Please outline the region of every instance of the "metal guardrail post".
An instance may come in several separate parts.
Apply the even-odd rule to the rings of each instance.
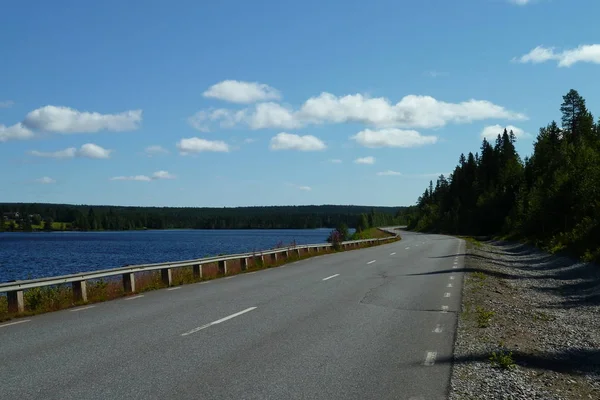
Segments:
[[[227,272],[227,264],[226,260],[221,260],[223,261],[218,261],[218,268],[219,274],[225,275]]]
[[[161,279],[164,285],[165,284],[167,286],[171,286],[172,284],[172,273],[171,268],[163,268],[165,269],[161,269]]]
[[[23,290],[18,290],[20,291],[15,291],[7,292],[8,310],[9,313],[20,313],[24,312],[24,301]]]
[[[240,267],[241,271],[246,271],[248,267],[248,257],[244,257],[240,259]]]
[[[72,282],[73,301],[76,302],[87,302],[87,288],[86,281],[82,281]]]
[[[193,265],[192,269],[193,271],[193,275],[194,279],[201,279],[202,277],[202,265],[200,264],[195,264],[197,265]]]
[[[277,253],[272,253],[271,256],[271,260],[276,263],[278,258],[277,255]]]
[[[125,293],[134,293],[136,290],[135,281],[135,277],[134,273],[126,273],[122,275],[123,287]]]

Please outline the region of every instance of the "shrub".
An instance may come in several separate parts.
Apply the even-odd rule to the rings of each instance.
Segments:
[[[480,328],[485,328],[489,326],[491,318],[494,316],[495,312],[493,311],[487,311],[483,308],[477,305],[476,309],[477,319],[477,323]]]
[[[502,369],[513,369],[516,365],[514,360],[512,356],[512,352],[504,350],[501,350],[497,352],[493,352],[489,359],[493,366],[498,367]]]

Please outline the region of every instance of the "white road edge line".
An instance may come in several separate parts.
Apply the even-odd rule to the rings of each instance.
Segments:
[[[447,305],[443,305],[442,308],[442,313],[446,313],[448,311],[448,307]]]
[[[447,286],[448,288],[452,288],[453,286],[453,284],[452,283],[448,283]]]
[[[453,265],[453,269],[457,269],[458,267],[458,265]]]
[[[435,333],[441,333],[443,330],[442,326],[439,324],[438,323],[433,331]]]
[[[450,276],[450,280],[454,280],[456,278],[454,276]]]
[[[410,248],[410,247],[406,247],[405,250],[411,249]]]
[[[224,280],[231,279],[237,276],[235,276],[234,274],[234,276],[229,276],[222,279]]]
[[[376,260],[372,260],[372,261],[367,262],[367,264],[371,264],[376,262]]]
[[[169,291],[181,289],[181,286],[176,287],[168,288],[167,291]]]
[[[447,298],[451,297],[451,293],[447,292],[444,294],[445,299],[446,298]]]
[[[436,356],[437,356],[437,352],[431,351],[427,351],[426,354],[424,365],[429,366],[431,366],[435,364]]]
[[[94,305],[90,305],[90,306],[83,307],[71,309],[68,311],[73,312],[74,312],[86,310],[92,308],[96,307]]]
[[[136,295],[138,296],[129,297],[124,300],[131,300],[141,298],[145,296],[143,295]]]
[[[392,256],[396,254],[396,252],[392,252],[391,254],[390,252],[390,256]]]
[[[257,307],[251,307],[223,318],[212,322],[207,324],[193,329],[189,331],[182,334],[180,335],[183,336],[187,336],[194,333],[207,328],[213,325],[219,324],[228,320],[236,317],[251,311],[255,310]]]
[[[0,328],[10,326],[19,324],[29,322],[32,320],[19,320],[21,321],[17,321],[8,323],[1,325],[0,324]]]
[[[337,274],[321,279],[324,281],[334,278],[340,275],[341,274]]]

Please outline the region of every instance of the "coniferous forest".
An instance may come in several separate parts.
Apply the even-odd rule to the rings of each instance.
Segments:
[[[479,153],[460,154],[459,163],[449,177],[440,176],[435,184],[431,182],[419,199],[416,209],[409,217],[409,228],[424,231],[432,231],[466,235],[493,235],[512,236],[552,251],[564,251],[591,260],[600,260],[600,119],[594,124],[594,117],[586,106],[585,100],[574,90],[570,90],[562,99],[560,124],[554,121],[539,130],[531,155],[522,159],[515,149],[515,134],[504,131],[492,144],[484,139]]]

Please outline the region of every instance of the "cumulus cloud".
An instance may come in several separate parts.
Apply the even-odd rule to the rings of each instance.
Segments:
[[[279,100],[281,96],[280,92],[274,88],[268,85],[256,82],[248,82],[233,80],[225,80],[212,86],[202,94],[203,96],[209,98],[214,98],[235,103],[251,103],[268,100]]]
[[[326,145],[321,140],[314,136],[310,135],[301,136],[299,135],[282,132],[271,138],[270,144],[270,150],[288,150],[311,151],[318,151],[326,149]]]
[[[56,183],[56,180],[52,178],[46,176],[35,180],[37,183],[44,184],[51,184]]]
[[[412,130],[404,130],[391,128],[391,129],[372,130],[368,129],[362,131],[351,137],[351,138],[361,145],[368,148],[389,147],[398,147],[405,148],[422,146],[429,144],[433,144],[437,142],[437,136],[422,136],[419,132]]]
[[[152,176],[153,179],[174,179],[177,177],[174,175],[169,173],[169,172],[162,170],[158,171],[156,171]]]
[[[146,147],[144,151],[147,156],[151,157],[156,155],[167,154],[170,152],[161,146],[157,145],[152,145],[147,147]]]
[[[177,143],[177,147],[182,155],[186,155],[195,153],[208,152],[229,152],[229,145],[222,141],[213,141],[200,138],[196,137],[186,138],[182,139]]]
[[[375,158],[371,156],[367,156],[367,157],[358,158],[354,160],[354,163],[359,164],[365,164],[370,165],[375,163]]]
[[[48,105],[29,112],[22,123],[28,128],[37,130],[60,133],[90,133],[105,130],[120,132],[138,129],[142,118],[142,110],[131,110],[116,114],[102,114],[95,112],[83,112],[67,107]]]
[[[8,127],[4,125],[0,124],[0,142],[4,142],[10,140],[23,140],[32,138],[34,135],[33,131],[32,131],[26,127],[21,123],[18,123]]]
[[[485,126],[482,131],[480,135],[481,139],[486,138],[489,142],[494,143],[498,135],[502,135],[505,128],[510,133],[511,129],[517,138],[525,138],[531,136],[522,129],[512,125],[503,126],[499,125],[492,125],[490,126]]]
[[[15,103],[11,100],[7,100],[3,101],[0,101],[0,108],[9,108],[13,106],[14,104]]]
[[[297,110],[272,102],[259,103],[251,107],[240,110],[214,109],[202,110],[190,117],[190,124],[197,129],[207,131],[211,123],[217,123],[223,128],[228,128],[243,124],[252,129],[294,129],[311,124],[338,123],[358,123],[383,128],[435,128],[444,126],[449,123],[467,123],[480,120],[492,119],[522,120],[527,118],[524,114],[512,111],[488,101],[472,99],[458,103],[451,103],[440,101],[430,96],[409,95],[394,104],[384,97],[373,98],[358,94],[339,96],[324,92],[318,96],[310,98]]]
[[[63,159],[73,158],[77,157],[97,159],[109,159],[112,151],[92,143],[83,144],[79,149],[72,147],[52,152],[43,152],[35,150],[30,151],[29,154],[33,156],[46,158]]]
[[[147,182],[155,180],[170,179],[174,179],[177,177],[167,172],[162,170],[154,172],[151,176],[144,175],[126,176],[118,176],[110,178],[111,181],[140,181]]]
[[[377,175],[380,176],[399,176],[403,174],[401,173],[396,171],[390,170],[386,170],[388,171],[378,172]]]
[[[557,61],[558,67],[570,67],[575,64],[581,62],[600,64],[600,44],[593,44],[589,45],[581,45],[576,48],[556,52],[554,47],[537,46],[528,53],[518,58],[514,58],[513,61],[521,63],[531,63],[535,64],[550,61]]]

